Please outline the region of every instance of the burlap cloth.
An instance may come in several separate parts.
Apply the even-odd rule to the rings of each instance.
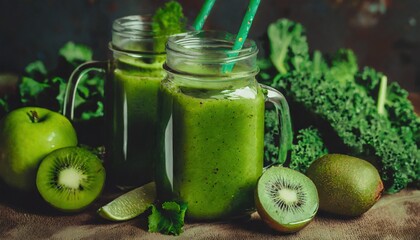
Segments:
[[[147,215],[142,215],[130,221],[116,223],[101,219],[96,213],[96,209],[117,196],[107,189],[102,195],[92,206],[80,213],[72,214],[64,214],[46,205],[39,197],[32,195],[22,195],[0,186],[0,239],[134,239],[352,239],[420,239],[420,190],[404,190],[396,194],[383,196],[373,208],[359,218],[344,219],[319,213],[312,223],[298,233],[285,235],[277,233],[269,229],[255,213],[248,219],[225,222],[209,223],[186,223],[183,233],[179,237],[168,236],[157,233],[147,233]]]

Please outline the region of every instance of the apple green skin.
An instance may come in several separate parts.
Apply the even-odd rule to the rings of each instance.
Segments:
[[[77,145],[77,136],[74,128],[68,119],[62,115],[44,108],[34,107],[25,107],[14,110],[7,115],[0,121],[0,177],[6,184],[17,189],[30,192],[36,190],[36,174],[38,166],[42,159],[49,153],[56,149]],[[33,121],[31,117],[31,112],[36,112],[38,116],[38,120]]]

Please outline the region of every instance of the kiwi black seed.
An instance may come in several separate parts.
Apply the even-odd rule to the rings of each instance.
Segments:
[[[317,190],[313,182],[303,174],[291,169],[279,166],[269,168],[265,171],[258,181],[255,199],[258,212],[262,219],[271,227],[276,230],[283,232],[295,232],[306,226],[314,217],[318,209],[319,203]]]
[[[303,211],[302,207],[303,207],[306,201],[306,194],[303,189],[303,186],[299,183],[295,183],[289,182],[282,176],[276,176],[276,178],[272,180],[269,184],[266,184],[266,190],[269,194],[269,195],[273,200],[275,205],[283,211],[295,213],[302,213]],[[296,195],[296,199],[289,201],[281,194],[282,190],[284,193],[285,191],[294,192]]]
[[[88,150],[78,147],[66,147],[54,151],[47,155],[42,161],[38,169],[36,181],[37,189],[44,200],[54,207],[60,210],[72,212],[81,210],[91,204],[100,194],[103,188],[105,180],[105,170],[99,158]]]

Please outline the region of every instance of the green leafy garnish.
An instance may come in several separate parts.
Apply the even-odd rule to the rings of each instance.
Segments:
[[[155,42],[155,52],[165,52],[165,46],[168,36],[179,33],[184,32],[186,28],[186,19],[183,13],[182,6],[178,2],[174,1],[169,1],[161,8],[157,9],[152,19],[153,23],[152,24],[152,28],[155,35],[160,37],[157,38]]]
[[[185,31],[186,19],[183,13],[182,6],[178,2],[174,1],[169,1],[163,7],[158,9],[155,13],[152,19],[153,23],[152,28],[153,26],[153,32],[157,33],[160,35],[170,35],[178,33]]]
[[[163,234],[170,235],[178,235],[183,232],[184,221],[185,213],[187,209],[187,203],[168,202],[164,202],[161,207],[157,207],[154,205],[151,206],[152,211],[148,218],[148,222],[149,232],[159,232]]]

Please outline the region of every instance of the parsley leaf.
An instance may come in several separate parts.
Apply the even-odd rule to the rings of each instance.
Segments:
[[[179,235],[183,230],[185,213],[187,209],[187,203],[168,202],[164,202],[161,207],[156,207],[155,205],[151,205],[152,211],[148,218],[149,226],[149,232],[159,232],[163,234],[170,235],[170,234],[175,235]]]

